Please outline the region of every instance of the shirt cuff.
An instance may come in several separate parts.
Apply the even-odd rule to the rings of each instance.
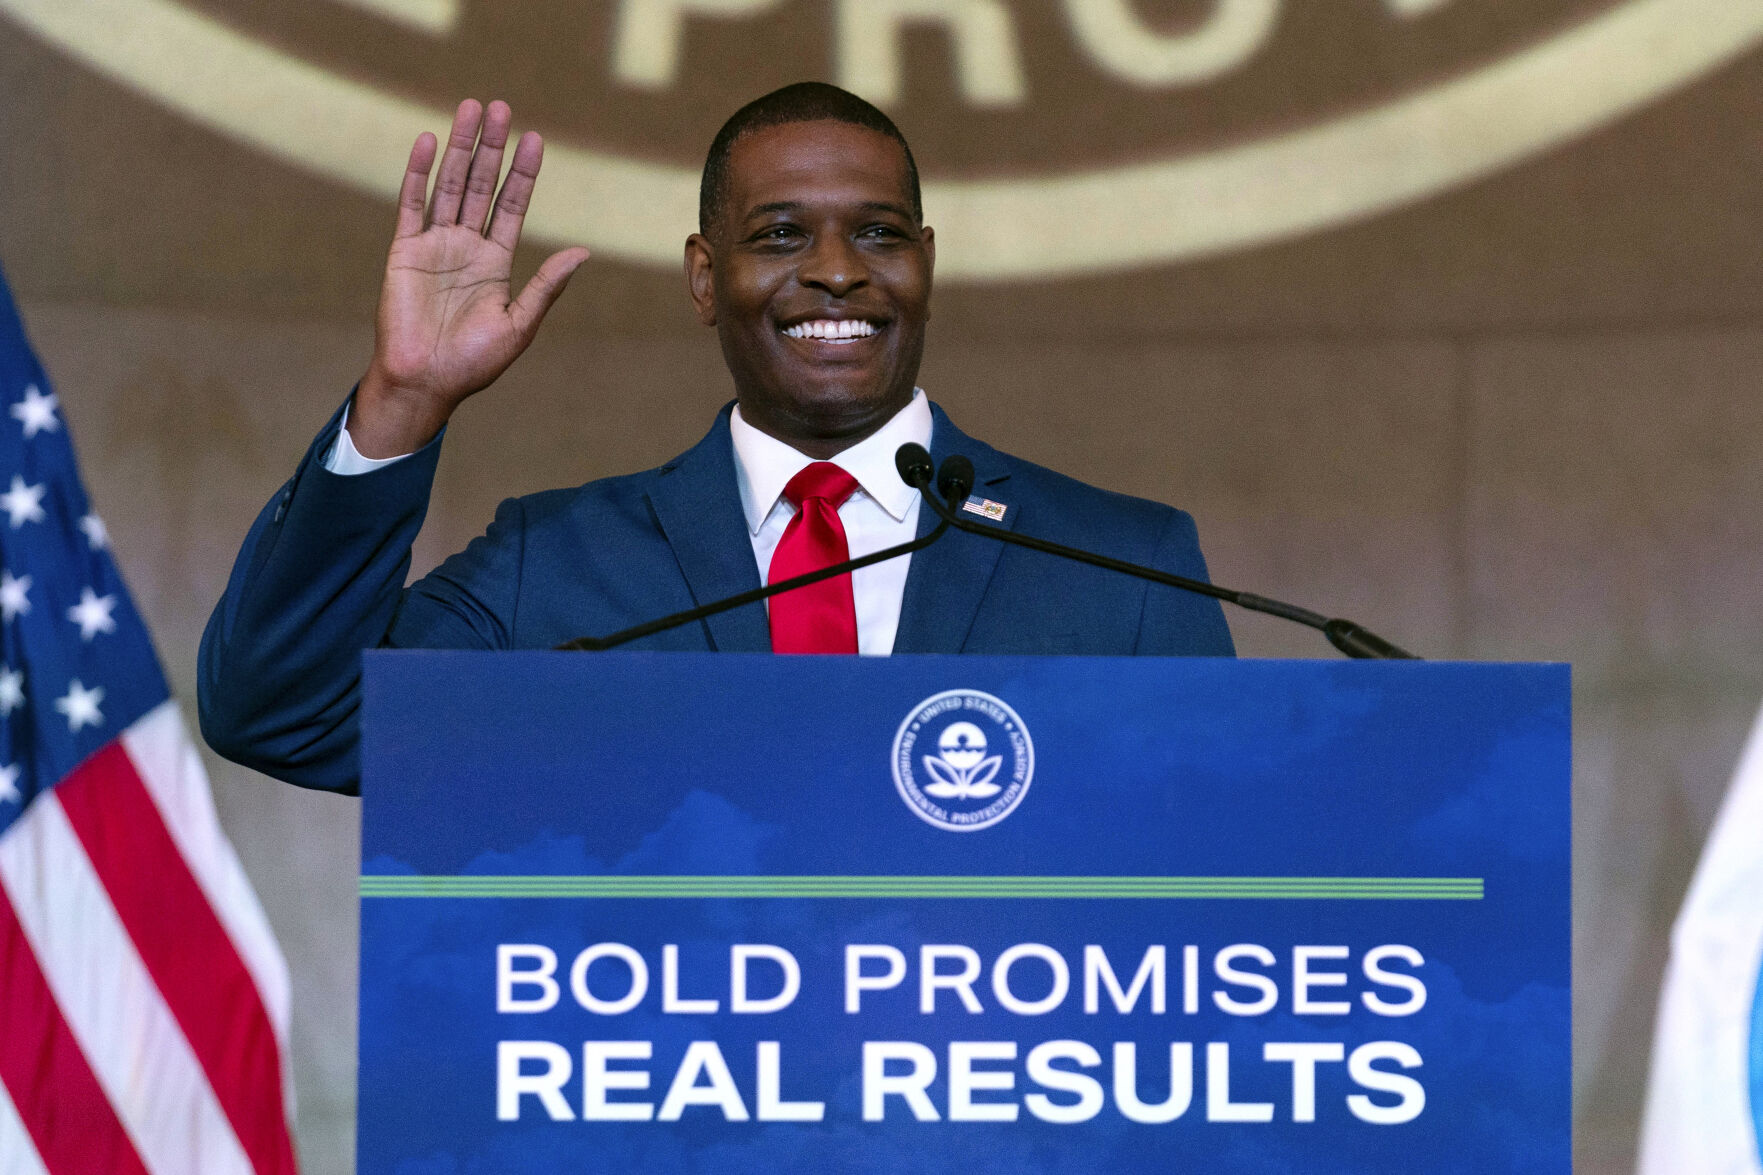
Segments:
[[[322,465],[329,473],[350,476],[371,472],[402,460],[411,455],[407,453],[381,459],[368,458],[358,452],[347,429],[348,413],[350,405],[346,405],[335,442],[323,458]]]

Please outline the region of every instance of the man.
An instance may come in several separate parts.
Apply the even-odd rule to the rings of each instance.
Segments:
[[[409,589],[402,588],[438,457],[439,435],[454,410],[517,359],[587,251],[571,247],[549,257],[519,295],[511,297],[510,266],[542,158],[538,135],[522,136],[500,195],[494,192],[512,116],[504,103],[462,102],[424,207],[438,144],[425,133],[411,151],[380,302],[374,358],[352,397],[254,524],[203,639],[199,670],[201,728],[219,753],[299,785],[354,791],[361,650],[376,647],[549,648],[583,634],[603,634],[907,540],[934,522],[894,471],[893,452],[907,440],[975,462],[977,505],[997,523],[1200,579],[1206,573],[1191,518],[1168,507],[1097,490],[999,452],[963,434],[915,388],[929,308],[935,235],[923,222],[916,168],[902,135],[880,110],[835,87],[807,82],[762,97],[733,115],[712,145],[703,176],[699,228],[684,248],[688,290],[701,321],[716,328],[738,395],[699,445],[657,469],[503,503],[487,533]],[[955,532],[924,551],[648,638],[631,647],[668,650],[1232,655],[1231,640],[1216,601]]]

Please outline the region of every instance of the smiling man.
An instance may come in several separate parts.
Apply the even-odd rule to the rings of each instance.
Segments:
[[[935,235],[923,224],[915,166],[904,141],[880,112],[833,87],[807,84],[762,99],[733,118],[713,144],[701,191],[700,232],[687,240],[686,261],[690,291],[701,321],[718,328],[725,359],[739,391],[740,412],[749,424],[817,459],[829,458],[880,429],[912,401],[929,311]],[[803,110],[830,116],[800,121]]]
[[[253,526],[203,638],[199,670],[201,727],[217,752],[293,783],[350,792],[356,788],[360,653],[369,647],[548,648],[584,634],[604,634],[899,543],[930,529],[932,519],[894,470],[894,451],[909,440],[976,465],[974,517],[1194,578],[1206,576],[1192,519],[1168,507],[1099,490],[1004,454],[964,434],[915,387],[929,314],[936,242],[923,220],[916,166],[901,132],[875,107],[836,87],[806,82],[764,96],[735,113],[712,144],[703,174],[699,230],[685,242],[687,288],[701,321],[715,328],[737,393],[700,444],[655,470],[504,502],[486,534],[407,589],[411,544],[423,521],[444,425],[462,401],[491,384],[522,352],[587,251],[571,248],[550,256],[518,296],[510,285],[511,262],[541,163],[542,142],[530,132],[518,141],[507,180],[496,190],[512,117],[506,104],[461,103],[444,152],[425,133],[411,151],[379,306],[374,357],[357,388]],[[1230,637],[1216,601],[953,531],[928,549],[641,640],[633,649],[861,653],[923,652],[1231,655]]]

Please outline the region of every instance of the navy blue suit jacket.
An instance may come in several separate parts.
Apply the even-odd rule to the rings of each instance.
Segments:
[[[203,637],[199,663],[199,709],[203,734],[220,754],[292,783],[335,790],[356,790],[360,652],[379,646],[488,649],[549,648],[584,634],[602,635],[761,585],[739,497],[726,407],[702,442],[657,469],[503,502],[486,533],[407,589],[410,547],[423,521],[440,442],[394,465],[355,477],[332,474],[321,465],[339,427],[335,416],[251,529]],[[895,645],[898,653],[1233,655],[1232,643],[1219,604],[1209,599],[955,531],[912,557]],[[1196,578],[1207,576],[1193,520],[1171,507],[1100,490],[998,451],[963,434],[934,407],[933,457],[965,453],[977,469],[975,495],[1007,504],[1002,526]],[[632,643],[640,649],[762,652],[770,650],[766,610],[757,603]],[[920,510],[920,534],[931,528],[933,514]]]

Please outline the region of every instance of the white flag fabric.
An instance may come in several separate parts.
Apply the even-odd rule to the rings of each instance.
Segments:
[[[1759,715],[1675,927],[1659,1013],[1638,1167],[1638,1175],[1763,1175],[1763,993],[1759,989],[1763,960],[1763,717]]]

